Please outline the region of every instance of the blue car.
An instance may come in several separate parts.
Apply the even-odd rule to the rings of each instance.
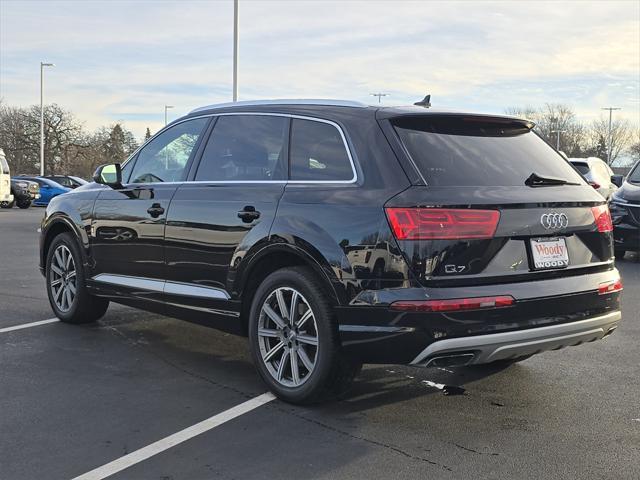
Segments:
[[[20,176],[20,178],[36,182],[40,185],[40,198],[34,201],[32,205],[41,206],[46,206],[52,198],[70,191],[71,189],[63,186],[56,182],[45,178],[39,177]]]

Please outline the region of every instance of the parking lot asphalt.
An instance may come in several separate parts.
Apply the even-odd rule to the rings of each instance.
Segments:
[[[624,281],[622,325],[605,341],[539,355],[510,368],[424,369],[383,365],[366,366],[346,399],[303,409],[274,400],[108,477],[115,479],[271,479],[287,478],[336,479],[384,478],[477,479],[638,479],[640,470],[640,259],[630,253],[618,266]],[[95,325],[73,326],[57,322],[0,333],[0,479],[69,479],[83,474],[264,393],[266,389],[251,365],[246,340],[210,329],[112,304],[106,316]],[[44,210],[35,208],[0,210],[0,329],[52,318],[43,281],[37,267],[39,222]],[[464,395],[446,396],[426,381],[464,386]]]

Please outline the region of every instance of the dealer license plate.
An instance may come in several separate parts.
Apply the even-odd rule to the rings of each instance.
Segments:
[[[564,238],[540,238],[538,239],[531,239],[531,248],[533,256],[534,267],[536,270],[549,269],[564,268],[569,265],[569,258]]]

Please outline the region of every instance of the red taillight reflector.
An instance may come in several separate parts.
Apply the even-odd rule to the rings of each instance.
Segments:
[[[613,226],[612,221],[609,209],[607,205],[600,205],[591,208],[598,231],[603,233],[613,231]]]
[[[385,210],[395,237],[399,240],[426,240],[449,239],[476,239],[493,237],[497,227],[500,216],[499,211],[493,210],[422,208],[400,208],[390,207]]]
[[[516,302],[512,296],[494,296],[492,297],[482,297],[455,299],[435,300],[420,300],[398,301],[394,302],[390,305],[390,309],[413,312],[440,312],[461,311],[494,308],[499,308],[511,306]]]
[[[621,279],[617,279],[599,284],[598,291],[598,295],[603,295],[623,291],[623,285]]]

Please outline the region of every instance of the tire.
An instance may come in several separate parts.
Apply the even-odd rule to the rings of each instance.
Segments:
[[[46,288],[51,307],[55,314],[63,323],[80,324],[93,322],[104,316],[109,304],[109,300],[88,294],[86,289],[80,249],[75,238],[71,233],[65,232],[55,237],[50,245],[46,261]],[[70,255],[71,260],[67,260]]]
[[[14,204],[15,204],[15,200],[14,200],[10,202],[5,202],[7,201],[0,202],[0,208],[7,209],[13,208]]]
[[[307,404],[321,401],[344,394],[363,365],[359,362],[346,357],[341,351],[337,326],[332,306],[312,270],[302,267],[280,269],[268,276],[257,289],[252,302],[249,321],[249,340],[252,357],[259,374],[274,394],[284,401],[296,404]],[[293,302],[294,294],[297,298],[294,321],[295,328],[291,328],[288,312]],[[281,301],[287,314],[282,313]]]
[[[616,260],[620,260],[624,259],[626,252],[626,250],[620,249],[614,249],[614,253],[615,257]]]
[[[18,201],[17,204],[17,206],[21,209],[28,209],[31,205],[31,201],[29,200],[27,201],[22,202]]]

